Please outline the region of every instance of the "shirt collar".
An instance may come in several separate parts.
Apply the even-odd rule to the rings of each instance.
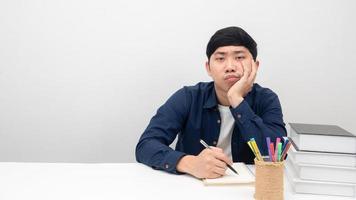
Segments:
[[[206,100],[204,104],[203,108],[207,108],[207,109],[211,108],[215,108],[218,104],[216,93],[214,85],[214,84],[212,81],[211,87],[208,88],[208,91]]]

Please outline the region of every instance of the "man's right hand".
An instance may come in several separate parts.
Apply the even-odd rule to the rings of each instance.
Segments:
[[[215,147],[211,147],[211,149],[204,149],[198,156],[187,155],[180,159],[176,167],[179,172],[186,173],[190,174],[198,178],[217,178],[224,175],[227,168],[226,162],[232,166],[232,161],[223,153],[222,149]]]

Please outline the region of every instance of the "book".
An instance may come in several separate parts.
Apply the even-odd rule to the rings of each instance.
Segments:
[[[289,183],[293,191],[297,193],[313,194],[326,195],[347,196],[348,197],[356,197],[356,184],[345,183],[331,182],[316,181],[308,180],[303,180],[298,177],[297,176],[293,168],[289,162],[285,162],[285,171],[287,180]]]
[[[254,184],[255,180],[255,176],[254,175],[248,168],[245,164],[246,163],[239,162],[237,163],[233,163],[232,167],[239,173],[237,174],[236,174],[229,169],[226,170],[226,174],[223,176],[218,178],[210,179],[202,179],[204,185],[222,185],[241,184]]]
[[[297,163],[291,158],[289,156],[287,160],[286,158],[286,163],[288,163],[294,170],[298,178],[302,179],[303,180],[326,181],[335,182],[348,183],[352,183],[356,184],[356,168],[354,167],[345,167],[335,166],[325,165],[307,164],[303,164]]]
[[[289,123],[290,127],[290,136],[299,150],[306,151],[314,151],[336,153],[349,153],[356,154],[356,136],[338,126],[334,125],[305,124],[299,123]]]
[[[356,156],[355,154],[335,153],[322,152],[308,151],[304,151],[297,149],[297,148],[291,139],[293,145],[291,147],[288,153],[288,157],[292,158],[296,163],[305,164],[327,165],[338,166],[352,167],[356,167]]]

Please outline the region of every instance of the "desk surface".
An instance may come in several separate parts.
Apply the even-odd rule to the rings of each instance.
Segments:
[[[8,200],[21,199],[34,199],[39,200],[58,199],[62,200],[66,199],[83,199],[87,200],[96,199],[104,200],[133,199],[166,199],[171,200],[194,199],[214,200],[219,199],[253,199],[254,190],[254,186],[204,186],[201,181],[188,175],[174,175],[164,172],[152,169],[144,165],[136,163],[94,164],[51,163],[0,163],[0,199]],[[338,199],[343,200],[350,200],[350,198],[337,198],[333,196],[307,195],[294,194],[285,180],[285,200],[313,200],[317,199],[334,200]],[[253,170],[254,166],[248,166]]]

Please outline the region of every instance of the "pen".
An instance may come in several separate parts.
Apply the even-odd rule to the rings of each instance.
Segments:
[[[205,148],[211,149],[210,146],[201,139],[200,142]],[[227,167],[233,171],[234,173],[238,174],[238,172],[227,163],[226,162]]]

